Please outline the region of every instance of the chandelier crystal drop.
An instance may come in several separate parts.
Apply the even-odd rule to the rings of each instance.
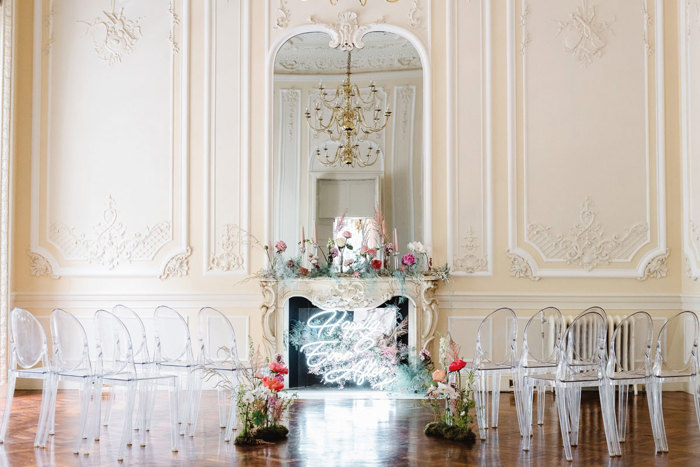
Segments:
[[[365,167],[373,165],[378,161],[381,150],[368,141],[366,153],[361,152],[360,143],[367,141],[369,135],[382,131],[387,125],[392,114],[387,104],[383,113],[377,98],[377,88],[372,81],[369,86],[369,95],[363,97],[357,85],[351,82],[351,52],[347,53],[347,69],[344,81],[331,97],[321,82],[318,89],[319,94],[314,106],[313,113],[306,109],[305,116],[309,127],[317,134],[325,134],[338,145],[334,153],[328,150],[328,146],[316,149],[316,155],[320,163],[326,166]],[[330,110],[330,116],[327,120],[323,114]]]

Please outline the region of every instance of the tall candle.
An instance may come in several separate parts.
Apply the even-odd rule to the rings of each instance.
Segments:
[[[318,244],[317,239],[317,232],[316,223],[314,220],[313,231],[313,242],[316,246]]]
[[[397,252],[398,252],[398,242],[397,231],[395,227],[394,230],[394,251]]]

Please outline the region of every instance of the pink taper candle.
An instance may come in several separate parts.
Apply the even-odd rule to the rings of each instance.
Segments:
[[[394,251],[397,252],[398,252],[398,242],[397,231],[395,227],[394,230]]]

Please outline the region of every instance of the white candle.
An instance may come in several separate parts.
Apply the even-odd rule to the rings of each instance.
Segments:
[[[302,248],[305,242],[305,237],[304,228],[302,224],[301,229],[301,239],[300,241],[302,246]]]

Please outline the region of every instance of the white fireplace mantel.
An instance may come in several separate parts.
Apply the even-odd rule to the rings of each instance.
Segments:
[[[427,346],[434,337],[438,316],[438,305],[435,293],[438,285],[438,278],[434,276],[425,276],[419,279],[407,279],[402,287],[398,280],[393,278],[381,278],[366,280],[351,277],[300,279],[278,281],[273,279],[260,279],[263,297],[261,313],[264,343],[269,356],[277,352],[286,355],[285,335],[288,331],[288,312],[287,301],[292,297],[305,297],[314,305],[322,309],[362,310],[378,307],[393,297],[404,296],[409,300],[408,331],[409,348],[418,350]]]

